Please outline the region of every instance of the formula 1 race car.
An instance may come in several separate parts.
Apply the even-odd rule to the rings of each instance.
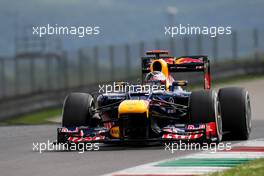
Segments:
[[[153,50],[146,52],[146,57],[142,57],[142,76],[143,74],[142,84],[130,84],[126,82],[115,82],[113,86],[112,92],[102,93],[95,100],[89,93],[72,93],[67,96],[64,102],[62,120],[62,127],[57,129],[57,143],[77,143],[84,142],[111,143],[120,142],[120,143],[157,141],[159,142],[186,141],[221,142],[223,134],[227,134],[234,139],[241,140],[248,140],[251,129],[251,113],[250,100],[248,91],[243,88],[232,87],[226,88],[221,88],[218,92],[214,90],[210,90],[210,64],[207,56],[184,56],[177,58],[169,55],[168,51],[162,50]],[[191,92],[183,89],[188,83],[186,80],[174,80],[172,73],[177,74],[177,72],[203,72],[204,89]]]

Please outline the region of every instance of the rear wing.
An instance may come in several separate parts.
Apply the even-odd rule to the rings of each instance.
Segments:
[[[148,51],[147,50],[146,55],[149,55],[145,57],[142,57],[142,73],[149,73],[150,71],[150,67],[151,63],[155,60],[162,59],[166,60],[170,59],[172,62],[170,63],[173,63],[174,57],[169,55],[169,52],[166,50],[150,50],[152,51]],[[150,55],[152,56],[149,56]]]
[[[152,70],[150,68],[152,63],[156,60],[162,59],[163,60],[167,63],[167,66],[168,72],[174,73],[172,72],[203,72],[204,74],[204,89],[210,89],[211,85],[210,70],[210,62],[207,56],[202,55],[192,56],[182,56],[177,58],[168,55],[168,52],[156,53],[151,52],[147,52],[147,55],[155,55],[153,56],[142,57],[142,80],[144,79],[143,77],[144,73],[148,73]],[[156,71],[160,71],[162,70],[158,70]]]
[[[211,85],[210,63],[210,62],[207,56],[199,55],[201,56],[184,56],[177,58],[176,59],[174,64],[168,64],[168,68],[170,72],[203,72],[204,74],[204,79],[203,77],[204,83],[204,89],[210,89]]]

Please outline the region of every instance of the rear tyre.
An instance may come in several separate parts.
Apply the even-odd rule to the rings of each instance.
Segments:
[[[190,97],[190,116],[192,123],[196,124],[203,123],[216,122],[216,142],[220,142],[222,139],[222,124],[220,106],[218,101],[218,97],[216,92],[211,90],[202,90],[198,91],[193,91]]]
[[[251,110],[249,94],[244,88],[231,87],[229,88],[223,88],[219,90],[219,99],[221,107],[222,113],[223,126],[223,130],[226,131],[230,132],[228,136],[229,138],[237,140],[247,140],[251,131]]]
[[[89,94],[85,93],[70,93],[65,99],[63,107],[62,124],[62,126],[67,127],[73,127],[84,126],[88,126],[90,122],[92,114],[91,111],[94,107],[95,106],[93,97]]]

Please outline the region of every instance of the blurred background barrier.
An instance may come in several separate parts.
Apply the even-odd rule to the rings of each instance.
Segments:
[[[217,83],[217,79],[229,78],[231,77],[250,74],[264,74],[264,41],[264,30],[253,29],[246,31],[232,31],[232,35],[227,35],[213,38],[206,36],[197,35],[180,37],[176,38],[158,39],[151,42],[144,42],[120,45],[101,46],[97,46],[86,48],[82,48],[77,51],[63,51],[59,42],[50,44],[50,41],[41,38],[41,42],[34,38],[24,38],[17,42],[16,56],[13,58],[0,58],[0,119],[4,119],[46,108],[61,107],[64,98],[69,92],[76,91],[82,91],[87,92],[98,89],[98,84],[102,84],[108,82],[124,80],[134,81],[141,77],[141,62],[140,58],[146,50],[157,49],[166,49],[170,51],[172,55],[178,57],[182,55],[208,55],[212,64],[212,73],[213,81]],[[47,48],[53,48],[51,51]]]

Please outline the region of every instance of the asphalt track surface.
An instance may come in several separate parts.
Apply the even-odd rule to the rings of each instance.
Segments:
[[[5,176],[12,176],[17,175],[21,176],[36,175],[40,176],[53,175],[59,176],[76,175],[100,175],[138,165],[188,154],[195,151],[178,151],[173,154],[164,150],[164,147],[160,146],[138,147],[117,147],[109,146],[101,147],[99,151],[87,151],[83,153],[79,153],[75,151],[46,151],[40,154],[38,151],[33,151],[33,142],[47,142],[47,140],[56,140],[56,125],[41,125],[39,126],[22,126],[0,127],[0,175]],[[264,137],[264,108],[263,104],[264,100],[264,79],[259,79],[246,82],[229,84],[224,86],[242,86],[247,88],[250,92],[253,117],[253,130],[251,135],[251,139]]]

